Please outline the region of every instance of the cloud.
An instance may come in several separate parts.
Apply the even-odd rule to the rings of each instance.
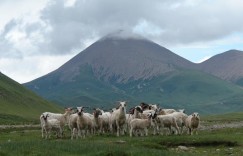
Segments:
[[[74,0],[57,0],[55,1],[49,1],[43,9],[39,11],[39,15],[34,22],[21,18],[17,20],[11,21],[6,25],[0,40],[7,40],[13,44],[16,49],[26,49],[33,52],[31,54],[41,53],[59,55],[75,52],[71,50],[76,49],[80,50],[86,47],[88,41],[93,40],[120,29],[132,31],[145,37],[166,45],[184,44],[188,44],[196,42],[207,42],[221,38],[236,32],[243,32],[243,26],[242,18],[243,12],[243,2],[239,0],[234,0],[230,1],[224,0],[207,1],[199,0],[194,1],[190,0],[175,0],[171,1],[167,0],[163,1],[156,0],[152,3],[146,0],[142,1],[138,0],[131,1],[127,0],[122,1],[104,0],[99,1],[95,0],[82,0],[78,1]],[[5,38],[9,33],[16,34],[16,30],[23,35],[21,40],[28,40],[29,47],[18,47],[17,44],[24,44],[19,41],[12,41],[13,37]]]
[[[62,65],[64,61],[65,62],[72,58],[75,55],[63,55],[55,56],[45,55],[40,57],[38,56],[29,56],[22,58],[0,58],[0,62],[1,72],[5,74],[11,78],[16,80],[21,83],[24,83],[37,78],[46,74],[56,69]]]
[[[13,0],[5,1],[0,1],[0,9],[3,13],[0,19],[0,59],[20,59],[25,60],[31,57],[41,57],[42,55],[51,57],[58,56],[75,55],[96,40],[112,32],[122,29],[132,32],[161,44],[163,46],[170,48],[181,46],[182,47],[188,47],[198,44],[203,45],[213,43],[220,40],[236,34],[243,34],[243,8],[243,1],[239,0],[216,0],[212,1],[206,0],[155,0],[151,1],[145,0],[125,0],[121,1],[107,0],[56,0],[34,1],[23,0],[17,2]],[[4,69],[0,65],[0,70]]]

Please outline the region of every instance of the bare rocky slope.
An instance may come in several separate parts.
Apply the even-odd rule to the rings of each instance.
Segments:
[[[203,71],[218,77],[224,80],[225,80],[241,85],[243,85],[243,51],[234,50],[230,50],[230,51],[225,52],[217,55],[199,64],[198,63],[198,68]]]

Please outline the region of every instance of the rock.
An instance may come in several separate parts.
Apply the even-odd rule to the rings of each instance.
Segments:
[[[188,151],[190,149],[188,147],[184,146],[178,146],[178,149],[184,151]]]

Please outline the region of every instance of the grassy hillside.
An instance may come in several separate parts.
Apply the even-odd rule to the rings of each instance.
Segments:
[[[175,72],[162,76],[156,78],[148,81],[135,82],[134,84],[129,84],[125,86],[128,94],[133,96],[144,101],[148,101],[156,103],[160,103],[162,107],[168,108],[172,107],[177,108],[184,108],[190,112],[197,111],[204,114],[232,112],[243,110],[243,91],[240,87],[230,83],[224,81],[213,76],[200,72],[188,70],[183,70]]]
[[[179,70],[147,80],[128,81],[131,83],[116,83],[116,79],[120,77],[113,77],[110,81],[105,81],[101,78],[97,79],[90,68],[86,66],[87,67],[81,69],[80,74],[68,82],[65,82],[59,79],[58,72],[55,76],[44,78],[37,80],[33,83],[31,83],[25,85],[42,96],[52,101],[58,102],[62,105],[69,105],[74,106],[83,105],[96,106],[108,108],[114,107],[114,102],[118,100],[128,100],[129,102],[128,108],[136,105],[143,101],[150,103],[156,103],[161,105],[161,107],[168,108],[186,108],[188,113],[195,111],[203,114],[222,113],[238,111],[243,109],[243,91],[240,87],[205,73],[191,70]]]
[[[44,111],[60,112],[60,107],[49,102],[41,98],[34,93],[24,87],[18,83],[12,80],[6,76],[1,73],[0,74],[0,124],[15,123],[26,122],[39,120],[40,113]]]

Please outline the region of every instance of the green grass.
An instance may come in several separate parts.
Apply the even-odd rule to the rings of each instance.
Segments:
[[[10,124],[15,123],[19,123],[32,122],[32,121],[36,122],[39,118],[40,113],[44,112],[45,111],[60,112],[61,111],[60,107],[49,102],[38,96],[18,83],[12,80],[6,76],[1,73],[0,74],[0,124],[5,124],[10,122]]]
[[[232,113],[228,113],[224,114],[214,115],[203,116],[202,119],[208,121],[220,121],[224,122],[229,121],[243,121],[243,112],[236,112]]]
[[[55,156],[66,155],[107,155],[128,156],[137,155],[142,156],[151,155],[149,156],[158,155],[196,155],[227,155],[232,153],[235,155],[243,155],[243,129],[225,129],[214,131],[205,131],[199,132],[199,135],[195,136],[181,135],[183,136],[159,136],[137,137],[131,138],[127,136],[117,137],[113,135],[94,136],[90,136],[84,139],[70,140],[69,131],[66,133],[66,137],[62,139],[57,139],[53,137],[47,140],[40,138],[40,130],[25,130],[21,129],[16,131],[0,131],[1,138],[0,143],[0,155],[51,155]],[[179,145],[190,147],[190,150],[186,151],[176,151]]]

